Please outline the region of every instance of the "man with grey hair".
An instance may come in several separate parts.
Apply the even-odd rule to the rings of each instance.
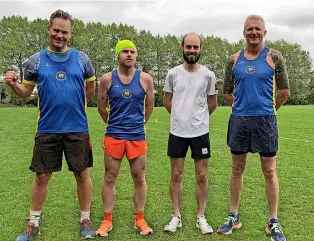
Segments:
[[[213,229],[207,222],[205,216],[205,210],[208,193],[208,160],[211,156],[210,148],[209,129],[209,117],[216,108],[217,102],[217,87],[215,75],[214,73],[198,63],[202,50],[202,48],[200,36],[194,33],[189,33],[183,37],[181,48],[183,55],[184,63],[169,70],[167,74],[164,89],[164,97],[163,102],[165,107],[171,116],[170,130],[168,144],[168,156],[170,157],[171,165],[170,193],[173,210],[173,215],[171,221],[165,226],[164,230],[170,232],[174,232],[182,226],[180,207],[182,198],[182,180],[184,169],[184,162],[187,151],[190,146],[191,150],[191,156],[194,160],[196,181],[196,195],[198,207],[196,226],[203,234],[213,234]]]
[[[265,180],[265,186],[270,218],[266,228],[266,232],[271,235],[271,240],[276,241],[285,241],[286,239],[280,226],[277,215],[278,207],[279,186],[276,171],[276,155],[278,148],[278,134],[276,112],[284,103],[290,95],[289,84],[285,63],[281,53],[264,45],[264,38],[267,32],[263,18],[257,15],[249,15],[245,21],[243,34],[246,40],[246,47],[233,55],[228,59],[225,72],[223,91],[225,100],[232,109],[228,127],[227,144],[230,148],[232,156],[232,172],[230,180],[230,211],[225,223],[216,231],[221,234],[231,234],[233,229],[237,229],[241,228],[242,224],[238,213],[238,209],[243,182],[243,175],[246,165],[248,152],[254,153],[258,152],[260,156],[262,170]],[[278,89],[277,95],[275,95],[276,91],[276,85]]]

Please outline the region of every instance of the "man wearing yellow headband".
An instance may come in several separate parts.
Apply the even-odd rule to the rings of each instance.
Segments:
[[[119,55],[121,51],[125,48],[130,48],[134,50],[136,55],[137,51],[135,44],[132,41],[128,40],[122,40],[120,41],[116,44],[115,51],[115,59],[118,60]]]
[[[118,62],[118,68],[102,76],[98,94],[98,111],[107,126],[105,136],[103,142],[105,169],[104,181],[102,189],[102,196],[104,208],[104,219],[96,233],[100,236],[107,236],[108,232],[112,230],[112,213],[115,197],[115,186],[122,160],[125,153],[130,165],[131,173],[134,184],[134,193],[135,221],[134,228],[139,229],[141,235],[148,235],[153,232],[144,219],[144,209],[146,198],[146,188],[145,171],[147,146],[144,125],[152,114],[154,103],[153,79],[149,74],[135,68],[136,63],[137,49],[133,42],[129,40],[122,40],[117,43],[115,50],[115,56]]]

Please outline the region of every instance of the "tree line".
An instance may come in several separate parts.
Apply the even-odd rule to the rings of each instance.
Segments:
[[[166,74],[169,69],[182,63],[183,59],[180,49],[181,40],[182,36],[168,35],[163,36],[159,35],[153,35],[150,31],[137,29],[133,26],[113,23],[105,25],[99,22],[91,22],[85,23],[79,19],[75,19],[74,24],[73,35],[69,45],[88,54],[94,67],[97,80],[104,73],[109,72],[117,66],[117,62],[114,58],[114,49],[117,42],[122,39],[131,39],[136,45],[138,50],[137,67],[149,73],[153,76],[156,93],[156,106],[162,106],[162,90]],[[3,17],[0,22],[0,76],[9,70],[16,70],[20,75],[20,79],[23,80],[23,73],[27,59],[36,52],[48,46],[47,26],[48,20],[38,18],[32,21],[25,17],[17,16],[10,16],[8,17]],[[284,40],[272,41],[266,41],[266,46],[274,48],[280,51],[285,59],[290,82],[291,95],[286,104],[314,104],[314,80],[313,63],[309,53],[296,43],[291,43]],[[222,94],[222,84],[226,61],[229,56],[245,46],[244,39],[231,43],[224,39],[211,35],[213,36],[201,36],[204,50],[200,59],[200,63],[215,72],[218,81],[219,95],[218,97],[219,105],[225,105]],[[13,94],[8,86],[0,84],[0,104],[25,105],[37,105],[37,98],[21,99]],[[88,106],[97,106],[97,97],[94,96]]]

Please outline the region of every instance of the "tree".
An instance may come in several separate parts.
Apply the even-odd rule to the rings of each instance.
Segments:
[[[96,79],[99,79],[102,74],[112,71],[118,65],[114,55],[115,47],[118,41],[124,39],[128,39],[134,42],[138,48],[137,67],[152,75],[156,92],[156,106],[162,105],[163,86],[168,70],[184,62],[180,48],[182,36],[167,35],[163,36],[159,35],[155,36],[149,31],[145,30],[137,30],[135,27],[120,23],[119,25],[113,23],[105,25],[99,22],[96,23],[92,22],[85,23],[79,19],[75,19],[72,39],[68,45],[85,52],[90,58],[95,70]],[[20,82],[23,78],[23,73],[26,61],[33,54],[46,47],[48,43],[47,32],[47,28],[48,20],[39,18],[31,21],[24,17],[16,16],[3,17],[0,22],[0,72],[4,73],[8,70],[13,69],[20,73]],[[308,52],[303,50],[299,44],[290,43],[284,40],[273,41],[266,41],[266,45],[271,47],[280,51],[285,59],[290,82],[291,92],[291,96],[286,103],[293,104],[299,104],[314,103],[314,74],[312,66],[313,63]],[[219,104],[224,105],[221,87],[227,59],[231,55],[238,51],[246,45],[243,39],[237,42],[230,43],[225,39],[213,36],[201,36],[204,49],[200,61],[200,63],[212,70],[219,81],[218,84],[219,94],[218,98]],[[25,104],[26,102],[13,94],[11,100],[15,104]],[[97,100],[95,95],[88,105],[96,106]],[[96,80],[96,93],[98,89],[98,83]],[[7,96],[12,95],[8,91]]]
[[[291,95],[288,101],[294,101],[294,99],[298,99],[303,98],[309,93],[309,86],[313,77],[312,66],[312,60],[310,56],[309,52],[303,50],[299,44],[293,44],[288,42],[284,40],[277,40],[279,41],[271,42],[267,41],[267,45],[281,52],[285,60],[290,83],[290,89]]]
[[[23,80],[23,71],[26,60],[35,52],[34,41],[33,43],[34,38],[31,31],[30,24],[26,17],[12,16],[14,17],[5,17],[1,20],[0,25],[0,57],[5,61],[1,61],[2,69],[6,70],[13,69],[17,71],[20,75],[20,80]]]

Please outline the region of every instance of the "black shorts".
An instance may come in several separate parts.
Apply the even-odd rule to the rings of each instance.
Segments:
[[[93,161],[92,148],[90,140],[89,133],[66,133],[56,134],[36,133],[35,138],[35,143],[34,145],[32,162],[30,168],[31,171],[38,173],[43,173],[60,171],[62,167],[62,164],[63,152],[68,166],[69,171],[78,172],[84,171],[87,168],[93,166]]]
[[[277,121],[276,116],[272,115],[268,116],[235,116],[231,115],[229,121],[227,139],[227,144],[230,148],[233,153],[245,153],[250,152],[254,153],[259,152],[261,155],[266,156],[269,154],[270,156],[274,156],[278,150],[278,134]]]
[[[170,133],[169,135],[168,144],[168,156],[174,158],[185,158],[188,150],[189,145],[190,146],[191,152],[191,157],[196,160],[206,159],[211,157],[209,133],[207,133],[203,135],[198,137],[188,138],[179,137],[174,135]]]

